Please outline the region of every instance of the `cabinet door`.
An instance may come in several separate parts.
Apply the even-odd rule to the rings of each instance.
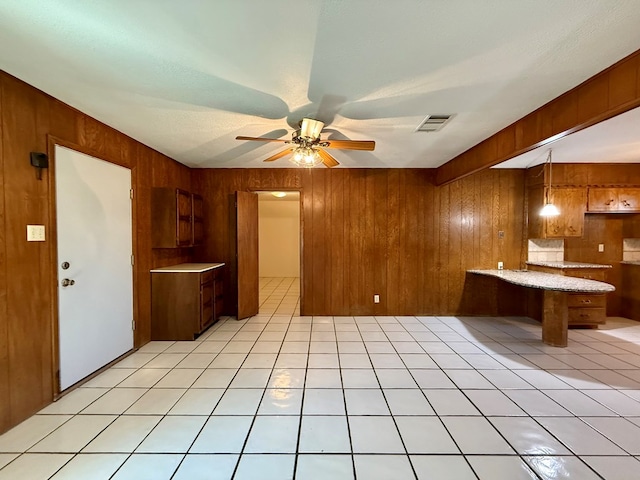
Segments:
[[[573,188],[557,187],[551,189],[550,200],[557,206],[561,213],[556,217],[549,217],[546,222],[546,229],[547,237],[582,237],[584,228],[584,216],[586,208],[587,196],[585,188]]]
[[[623,211],[636,212],[640,211],[640,188],[618,188],[618,211]]]
[[[213,303],[214,299],[213,290],[213,281],[209,281],[201,285],[200,298],[201,296],[200,323],[200,332],[204,329],[214,321],[214,316]]]
[[[203,198],[197,194],[191,194],[192,208],[191,210],[192,214],[192,245],[201,245],[204,240],[204,219]]]
[[[535,187],[533,188],[529,188],[527,193],[528,215],[528,238],[546,238],[546,224],[543,217],[540,216],[540,211],[544,205],[544,188],[540,187]]]
[[[177,229],[176,236],[177,234],[177,239],[176,244],[179,246],[189,246],[192,242],[192,236],[191,195],[184,190],[176,189]]]
[[[588,212],[608,212],[617,210],[618,196],[616,189],[610,188],[599,188],[595,187],[593,188],[589,188],[588,197]]]

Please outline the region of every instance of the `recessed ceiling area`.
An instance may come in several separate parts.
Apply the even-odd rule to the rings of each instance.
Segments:
[[[99,0],[82,2],[70,0],[5,0],[0,3],[0,68],[187,166],[209,168],[244,167],[290,168],[289,161],[262,162],[282,148],[278,144],[237,141],[237,135],[288,139],[304,116],[326,123],[322,138],[376,141],[375,151],[334,151],[341,168],[368,167],[438,167],[498,131],[640,48],[640,0],[520,0],[402,0],[369,2],[324,0],[189,0],[185,2],[150,0]],[[428,113],[456,113],[439,132],[421,133],[413,131]]]
[[[552,159],[554,163],[640,163],[640,108],[636,108],[607,120],[566,136],[497,165],[492,168],[529,168],[544,163],[550,148],[552,152]]]

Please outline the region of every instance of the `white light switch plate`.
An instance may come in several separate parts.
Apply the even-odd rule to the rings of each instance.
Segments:
[[[604,252],[604,246],[605,248],[604,244],[599,244],[598,247],[598,252]]]
[[[380,296],[377,294],[375,294],[374,297],[374,303],[376,303],[376,304],[380,302]]]
[[[504,267],[503,263],[504,262],[500,261],[498,263],[498,270],[502,270]]]
[[[45,241],[45,225],[27,225],[27,241],[31,242],[38,241]]]

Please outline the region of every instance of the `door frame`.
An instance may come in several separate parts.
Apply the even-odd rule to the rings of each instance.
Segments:
[[[303,316],[304,296],[304,247],[304,192],[302,188],[290,187],[284,187],[280,188],[276,187],[264,187],[262,188],[249,188],[248,191],[252,193],[263,192],[297,192],[299,195],[299,217],[300,215],[299,242],[300,249],[299,251],[300,273],[299,285],[300,289],[300,316]]]
[[[128,164],[121,159],[48,134],[47,139],[47,153],[49,160],[48,188],[49,194],[48,209],[49,213],[48,240],[50,264],[48,268],[51,302],[50,318],[52,333],[51,337],[52,369],[51,374],[52,378],[53,400],[56,400],[76,387],[92,378],[95,374],[88,377],[61,393],[59,374],[60,365],[59,338],[58,265],[57,207],[56,198],[56,171],[55,146],[61,146],[112,164],[127,168],[131,171],[131,187],[135,193],[131,202],[132,216],[132,251],[134,259],[138,259],[137,214],[137,168]],[[133,302],[132,311],[136,328],[133,332],[133,350],[138,349],[139,340],[137,336],[138,315],[139,305],[137,282],[139,277],[138,266],[140,262],[134,261],[132,268],[132,292]],[[112,362],[104,367],[109,366]]]

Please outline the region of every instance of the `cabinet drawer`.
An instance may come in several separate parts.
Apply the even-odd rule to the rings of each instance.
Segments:
[[[207,283],[212,282],[212,281],[214,277],[214,270],[210,270],[205,272],[201,273],[200,278],[200,283],[203,284]]]
[[[568,321],[569,325],[586,325],[601,324],[605,323],[606,317],[606,308],[569,308],[568,315]]]
[[[580,308],[601,307],[602,308],[606,307],[606,296],[604,295],[571,294],[568,297],[568,307],[571,308],[573,307]]]
[[[593,268],[593,269],[564,269],[564,275],[572,277],[588,279],[600,281],[605,281],[605,270]]]

